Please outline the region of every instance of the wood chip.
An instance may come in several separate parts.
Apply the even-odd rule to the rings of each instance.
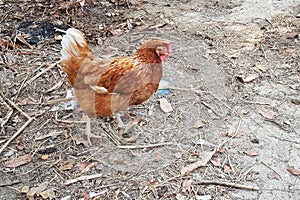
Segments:
[[[160,107],[163,112],[168,113],[172,111],[173,111],[173,109],[171,105],[166,98],[161,98],[160,101]]]

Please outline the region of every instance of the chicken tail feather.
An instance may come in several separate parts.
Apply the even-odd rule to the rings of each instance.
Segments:
[[[78,30],[74,28],[70,28],[66,31],[66,35],[62,38],[61,45],[62,43],[62,49],[60,53],[61,53],[62,57],[63,60],[67,60],[73,57],[81,57],[83,58],[88,57],[92,57],[93,55],[91,51],[83,34]]]
[[[67,75],[67,81],[74,87],[77,77],[78,73],[83,70],[86,62],[94,59],[93,53],[92,52],[88,45],[86,40],[83,34],[78,30],[73,28],[69,28],[66,32],[66,35],[63,36],[61,43],[62,44],[62,48],[60,52],[62,57],[61,60],[61,68]]]

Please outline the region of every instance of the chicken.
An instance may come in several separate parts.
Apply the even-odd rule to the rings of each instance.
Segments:
[[[171,54],[171,43],[166,41],[156,39],[148,40],[143,43],[132,57],[120,57],[109,60],[95,57],[88,45],[82,33],[78,29],[71,28],[66,31],[66,35],[62,39],[61,61],[62,71],[66,73],[68,83],[73,87],[75,96],[82,110],[87,114],[89,118],[94,117],[102,117],[114,115],[115,113],[120,126],[124,126],[118,114],[121,111],[125,111],[129,106],[140,104],[149,99],[151,95],[157,91],[162,75],[162,62],[166,60]],[[87,134],[90,134],[90,122],[88,119],[87,126]]]

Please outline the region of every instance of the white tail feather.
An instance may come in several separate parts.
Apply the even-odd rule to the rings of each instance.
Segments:
[[[64,61],[70,58],[76,56],[74,57],[80,56],[81,50],[81,49],[85,48],[89,49],[86,41],[83,34],[78,30],[74,28],[70,28],[66,31],[66,35],[64,35],[61,42],[62,46],[62,50],[60,52]]]

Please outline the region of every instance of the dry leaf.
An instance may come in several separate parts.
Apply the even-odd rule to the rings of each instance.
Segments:
[[[41,183],[38,187],[34,187],[30,189],[31,190],[27,193],[27,197],[30,199],[32,199],[35,194],[39,195],[41,192],[46,190],[48,186],[48,182],[43,182],[45,183]]]
[[[20,193],[28,194],[26,193],[28,193],[30,189],[29,186],[23,186],[21,190],[20,189]]]
[[[59,169],[62,171],[64,171],[72,169],[74,167],[75,161],[71,161],[69,162],[65,165],[60,166]]]
[[[23,150],[25,147],[22,143],[21,141],[17,140],[16,143],[16,148],[19,150]]]
[[[16,158],[11,159],[11,160],[5,162],[4,165],[6,167],[11,167],[9,168],[17,167],[21,165],[25,164],[31,161],[31,156],[30,154],[27,154],[20,156]]]
[[[74,139],[77,145],[82,144],[87,147],[88,145],[89,147],[89,144],[87,140],[80,136],[75,136]]]
[[[211,159],[214,154],[215,154],[216,150],[215,150],[211,152],[205,152],[205,154],[202,159],[198,161],[188,165],[184,167],[179,171],[181,171],[181,175],[185,175],[185,174],[194,170],[198,168],[198,167],[205,166]]]
[[[191,189],[191,185],[193,182],[193,180],[184,180],[183,183],[182,188],[182,192],[186,193],[184,192],[189,191],[190,193]]]
[[[213,158],[215,159],[211,159],[210,162],[215,166],[220,167],[221,165],[221,159],[217,158]]]
[[[258,152],[252,151],[246,151],[246,153],[245,151],[246,155],[251,156],[257,156],[260,154]]]
[[[197,119],[199,120],[196,120],[193,126],[193,128],[200,128],[204,126],[206,124],[204,123],[203,122],[201,119]]]
[[[227,173],[228,174],[231,170],[230,166],[226,165],[224,165],[223,169],[224,173]]]
[[[257,110],[259,114],[260,114],[264,117],[268,119],[274,119],[277,115],[277,113],[275,111],[263,108],[258,108]]]
[[[273,179],[280,180],[280,177],[277,173],[273,172],[269,172],[271,173],[267,174],[267,177],[272,180]]]
[[[54,191],[50,189],[48,189],[44,191],[39,194],[41,195],[43,199],[50,199],[51,200],[56,198]]]
[[[78,169],[82,172],[80,173],[84,173],[97,166],[98,164],[98,162],[90,162],[92,163],[88,162],[82,162],[78,164],[75,166],[79,168]]]
[[[299,176],[300,176],[300,169],[295,169],[294,167],[290,167],[287,169],[292,175]]]
[[[172,111],[173,111],[173,109],[171,105],[167,100],[166,98],[161,98],[160,101],[160,107],[163,112],[168,113]]]
[[[49,158],[49,154],[45,154],[41,156],[41,159],[46,160],[50,159]]]

